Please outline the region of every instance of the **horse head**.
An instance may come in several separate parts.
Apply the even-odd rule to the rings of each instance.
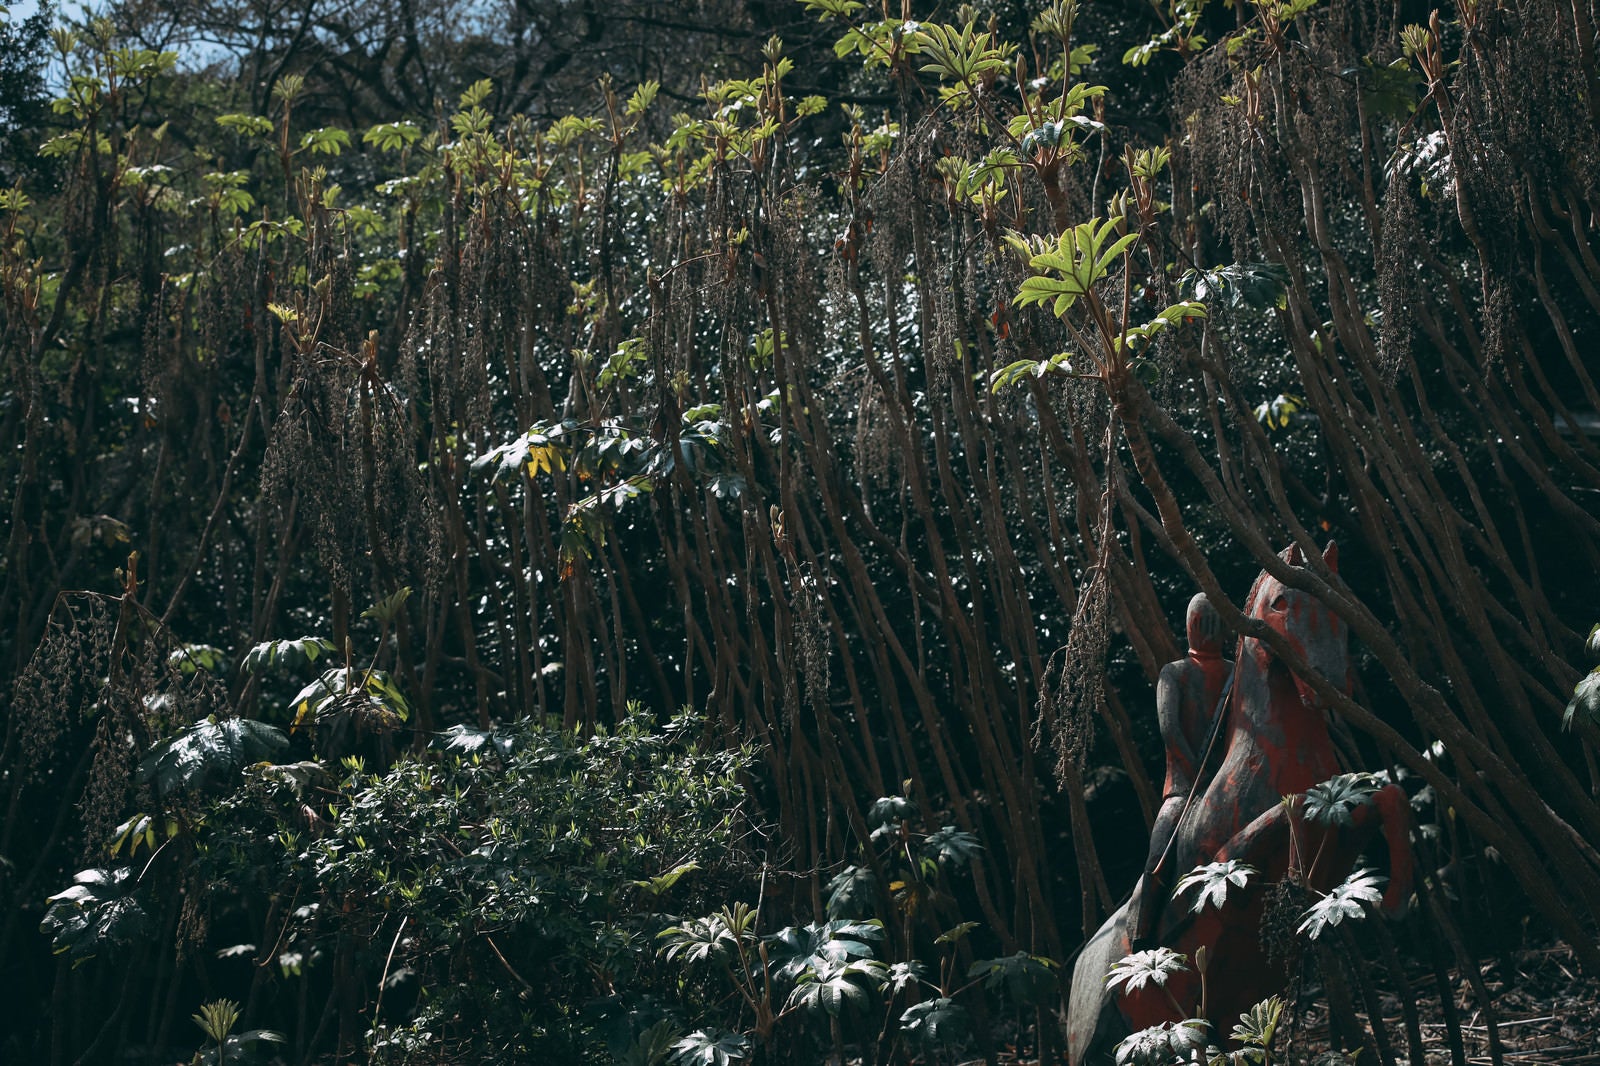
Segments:
[[[1346,694],[1351,690],[1352,675],[1347,624],[1329,607],[1310,593],[1291,588],[1269,573],[1263,571],[1254,588],[1246,612],[1249,617],[1262,621],[1276,631],[1315,669]],[[1297,676],[1295,683],[1303,704],[1319,709],[1323,704],[1308,682]],[[1298,545],[1292,545],[1281,554],[1290,565],[1304,568],[1305,560]],[[1338,546],[1330,541],[1322,556],[1329,569],[1338,573]]]

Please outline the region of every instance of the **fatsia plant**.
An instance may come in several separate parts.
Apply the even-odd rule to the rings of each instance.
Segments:
[[[287,1039],[282,1033],[267,1029],[253,1029],[237,1034],[232,1031],[241,1016],[238,1002],[226,999],[221,999],[204,1004],[192,1019],[211,1042],[194,1055],[191,1066],[229,1066],[246,1061],[257,1045],[264,1043],[283,1044]]]
[[[198,792],[240,772],[244,767],[270,759],[288,746],[288,740],[283,731],[270,724],[243,718],[219,718],[213,715],[182,730],[174,736],[156,745],[139,764],[139,779],[154,784],[159,795],[165,796],[179,791]]]
[[[673,1043],[670,1061],[676,1066],[727,1066],[748,1060],[753,1052],[753,1044],[748,1036],[730,1031],[717,1029],[697,1029]]]
[[[1021,951],[1011,955],[977,961],[968,969],[968,978],[981,979],[988,990],[1003,990],[1017,1005],[1030,1006],[1043,1002],[1056,988],[1059,977],[1060,964],[1046,957]]]
[[[76,967],[109,948],[129,946],[145,938],[152,930],[152,923],[136,894],[138,879],[130,866],[113,869],[97,867],[76,873],[70,887],[50,897],[49,906],[40,928],[44,934],[51,937],[57,954],[65,954]]]
[[[876,992],[886,983],[886,966],[876,959],[851,959],[842,961],[824,961],[807,966],[798,973],[795,985],[786,1003],[786,1009],[797,1009],[803,1013],[839,1018],[849,1011],[863,1015],[874,1001]]]
[[[1272,1066],[1272,1048],[1278,1027],[1287,1005],[1283,997],[1275,995],[1256,1004],[1241,1015],[1231,1034],[1233,1040],[1241,1044],[1241,1048],[1230,1056],[1236,1062],[1254,1063],[1258,1066]]]
[[[1133,1033],[1117,1045],[1115,1055],[1118,1066],[1172,1066],[1176,1063],[1205,1063],[1210,1036],[1208,1022],[1192,1018],[1177,1022],[1168,1022]]]

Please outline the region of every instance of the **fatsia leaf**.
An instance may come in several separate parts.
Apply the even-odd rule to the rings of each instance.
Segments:
[[[1108,989],[1115,990],[1120,988],[1127,992],[1137,991],[1149,985],[1164,987],[1172,975],[1190,970],[1186,956],[1165,947],[1157,947],[1132,953],[1114,963],[1106,979]]]
[[[503,759],[510,756],[514,742],[513,733],[503,730],[484,730],[461,723],[443,730],[435,739],[435,743],[448,753],[470,756],[486,750],[492,750]]]
[[[888,971],[884,964],[874,959],[855,959],[844,962],[831,962],[816,968],[808,968],[801,973],[786,1005],[810,1013],[823,1013],[831,1017],[841,1017],[847,1010],[862,1011],[871,1005],[874,991],[885,983]]]
[[[750,1057],[754,1046],[748,1036],[729,1031],[714,1029],[697,1029],[673,1044],[671,1062],[676,1066],[729,1066],[733,1063],[745,1061]]]
[[[1590,723],[1600,723],[1600,667],[1580,679],[1574,689],[1573,695],[1564,712],[1562,722],[1563,728],[1570,729],[1580,712]],[[1594,638],[1591,634],[1590,643],[1594,644]]]
[[[288,1040],[285,1035],[274,1030],[257,1029],[227,1036],[220,1046],[205,1049],[197,1055],[195,1061],[201,1066],[229,1066],[245,1059],[246,1049],[252,1045],[265,1042],[276,1043],[284,1043]]]
[[[52,938],[55,954],[66,954],[76,967],[107,948],[127,945],[150,935],[152,923],[135,895],[137,881],[130,867],[112,869],[96,867],[75,874],[72,886],[48,898],[49,904],[39,930]]]
[[[139,764],[138,777],[141,782],[153,782],[159,794],[164,796],[178,789],[199,790],[226,776],[239,773],[246,766],[269,759],[288,745],[288,739],[281,730],[269,724],[242,718],[220,719],[213,715],[186,728],[173,737],[156,745]]]
[[[1305,911],[1296,932],[1306,933],[1313,940],[1317,939],[1328,929],[1341,924],[1345,919],[1360,920],[1365,917],[1365,905],[1379,903],[1382,897],[1381,888],[1386,879],[1371,869],[1364,868],[1357,871]]]
[[[253,646],[241,661],[241,667],[245,672],[253,674],[280,661],[295,666],[313,663],[321,656],[335,651],[332,642],[320,637],[306,636],[301,638],[270,641]]]
[[[911,1044],[922,1047],[955,1046],[964,1042],[969,1032],[969,1021],[966,1009],[948,997],[939,997],[915,1004],[905,1010],[900,1017],[901,1033]]]
[[[1059,964],[1048,958],[1020,951],[1013,955],[976,961],[969,968],[967,976],[971,978],[985,977],[985,988],[994,989],[1002,987],[1019,1004],[1028,1005],[1040,1002],[1056,985]]]
[[[1275,995],[1256,1004],[1240,1015],[1240,1020],[1231,1033],[1235,1041],[1256,1049],[1269,1049],[1286,1004],[1282,997]]]
[[[926,967],[919,961],[913,960],[909,962],[897,962],[888,966],[885,975],[885,987],[892,994],[899,994],[926,981]]]
[[[870,829],[876,829],[891,823],[905,822],[916,815],[916,806],[906,797],[895,795],[878,798],[871,804],[866,814],[866,821]]]
[[[680,958],[691,965],[728,958],[737,951],[739,942],[754,939],[751,930],[756,914],[742,901],[711,916],[693,919],[660,932],[657,937],[665,942],[660,951],[669,961]]]
[[[767,937],[768,956],[774,967],[773,976],[782,981],[801,980],[804,974],[822,972],[854,960],[871,959],[877,951],[868,941],[881,941],[884,936],[882,923],[874,919],[870,921],[834,920],[823,923],[811,923],[803,927],[791,926]]]
[[[1181,878],[1176,885],[1175,893],[1180,896],[1194,887],[1200,889],[1191,907],[1192,912],[1199,913],[1207,906],[1220,908],[1226,900],[1231,886],[1243,889],[1258,872],[1254,867],[1236,860],[1230,859],[1225,861],[1206,864],[1196,868]]]
[[[1370,773],[1350,773],[1338,775],[1307,790],[1304,796],[1303,814],[1307,820],[1320,825],[1332,826],[1353,824],[1353,810],[1367,803],[1378,790],[1378,785]]]
[[[375,620],[385,625],[392,625],[413,591],[410,586],[403,586],[362,612],[362,617]]]
[[[1178,1023],[1168,1022],[1133,1033],[1117,1045],[1115,1055],[1117,1066],[1168,1066],[1172,1063],[1186,1061],[1205,1051],[1209,1036],[1209,1024],[1201,1019],[1188,1019]]]
[[[961,867],[967,865],[983,848],[975,834],[960,830],[955,826],[945,826],[926,837],[918,848],[923,858],[938,863]]]
[[[851,865],[845,868],[828,883],[827,888],[830,894],[826,905],[829,917],[837,917],[842,915],[870,913],[876,898],[877,879],[869,868]]]

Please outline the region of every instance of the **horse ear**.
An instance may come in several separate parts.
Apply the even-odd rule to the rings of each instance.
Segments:
[[[1304,566],[1304,557],[1297,543],[1291,544],[1284,554],[1284,558],[1290,565],[1299,567]]]
[[[1330,541],[1327,545],[1323,553],[1323,560],[1330,570],[1337,573],[1339,568],[1339,556],[1338,547],[1336,541]]]

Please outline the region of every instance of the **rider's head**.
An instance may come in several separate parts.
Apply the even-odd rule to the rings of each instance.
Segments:
[[[1220,653],[1224,630],[1221,618],[1204,593],[1197,593],[1191,600],[1188,607],[1186,622],[1188,642],[1191,651],[1203,654],[1215,654]]]

